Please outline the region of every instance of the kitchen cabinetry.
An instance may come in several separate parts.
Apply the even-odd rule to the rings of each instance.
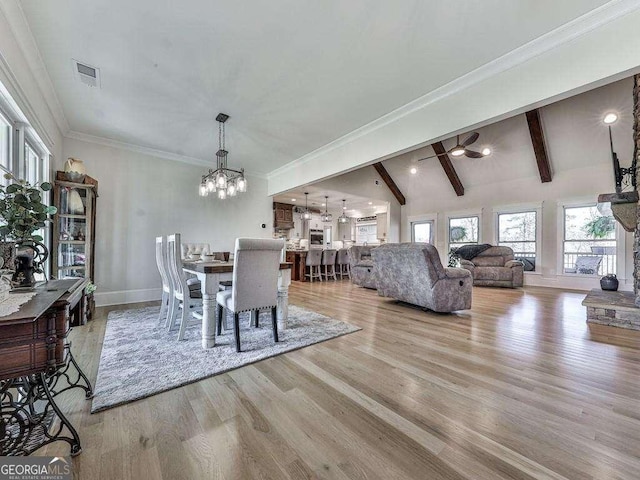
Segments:
[[[338,222],[338,236],[337,240],[343,241],[349,241],[353,240],[352,235],[352,230],[351,221],[346,223],[342,223]]]
[[[388,229],[387,224],[387,213],[378,213],[376,218],[377,230],[376,234],[378,239],[382,241],[386,241]]]
[[[279,229],[290,229],[294,228],[293,213],[293,205],[285,204],[277,202],[273,202],[274,216],[274,228]]]

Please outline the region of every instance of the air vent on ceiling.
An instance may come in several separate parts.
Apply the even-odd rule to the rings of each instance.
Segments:
[[[100,72],[98,68],[89,65],[85,63],[74,60],[73,61],[74,76],[80,81],[84,84],[92,87],[96,87],[100,88]]]

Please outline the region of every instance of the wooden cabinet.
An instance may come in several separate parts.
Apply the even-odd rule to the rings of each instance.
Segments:
[[[293,211],[293,205],[285,204],[277,202],[273,202],[274,216],[274,228],[279,229],[290,229],[294,228]]]
[[[52,275],[56,278],[85,278],[94,279],[95,226],[97,187],[97,182],[89,177],[82,184],[64,181],[62,172],[58,172],[57,178],[54,184],[54,204],[57,209],[57,214],[53,217],[54,226],[52,234]]]
[[[351,241],[353,240],[352,236],[352,232],[351,221],[350,221],[346,223],[342,223],[338,222],[338,236],[337,240],[346,241]]]
[[[376,218],[377,228],[377,238],[380,240],[386,240],[387,236],[388,227],[387,226],[387,213],[378,213]]]

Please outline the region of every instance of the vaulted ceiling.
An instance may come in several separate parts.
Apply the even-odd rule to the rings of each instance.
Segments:
[[[215,2],[204,0],[173,2],[106,0],[85,1],[77,0],[56,1],[22,0],[21,5],[71,130],[202,160],[211,159],[217,147],[215,116],[221,111],[232,115],[226,127],[230,164],[243,166],[253,173],[268,173],[549,32],[607,2],[603,0],[494,0],[447,2],[432,0],[393,2],[382,0],[303,2],[292,0],[273,0],[269,2]],[[72,58],[100,68],[101,88],[89,88],[73,77]]]

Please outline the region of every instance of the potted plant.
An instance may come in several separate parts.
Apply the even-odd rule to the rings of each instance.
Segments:
[[[11,172],[0,166],[5,173],[4,178],[11,181],[10,185],[0,187],[0,239],[4,243],[3,262],[3,268],[13,269],[14,265],[6,259],[16,259],[16,270],[13,281],[20,286],[31,286],[36,282],[33,278],[33,273],[43,273],[44,263],[48,256],[48,250],[43,243],[43,237],[34,233],[38,230],[45,227],[46,223],[51,221],[50,216],[57,212],[56,208],[43,203],[43,193],[52,190],[52,185],[47,182],[42,182],[32,185],[25,180],[16,178]],[[10,248],[10,253],[5,252]]]

